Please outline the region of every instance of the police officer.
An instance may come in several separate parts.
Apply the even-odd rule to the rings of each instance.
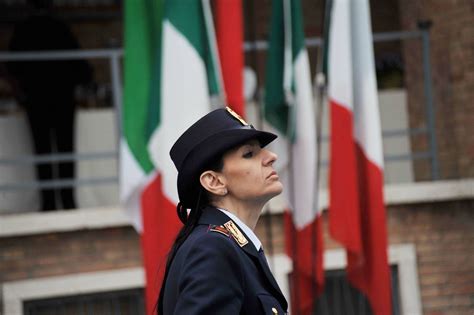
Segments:
[[[270,270],[262,250],[261,243],[255,234],[254,230],[263,207],[268,200],[281,193],[283,187],[273,166],[277,156],[264,147],[277,137],[273,134],[255,129],[229,108],[221,108],[207,114],[186,130],[171,148],[170,155],[178,171],[177,189],[180,200],[177,206],[178,216],[184,224],[175,241],[168,257],[164,280],[158,300],[158,313],[162,315],[175,314],[285,314],[288,304]]]

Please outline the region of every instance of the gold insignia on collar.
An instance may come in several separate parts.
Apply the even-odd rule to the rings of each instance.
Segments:
[[[226,109],[231,115],[242,123],[242,125],[247,126],[249,125],[241,116],[229,107],[227,105]]]
[[[248,241],[239,229],[234,223],[234,222],[230,220],[231,221],[224,223],[225,228],[227,229],[234,239],[239,245],[241,247],[246,246],[244,245],[248,244]]]

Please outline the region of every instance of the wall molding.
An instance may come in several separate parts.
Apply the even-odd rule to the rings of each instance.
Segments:
[[[67,232],[79,230],[98,229],[125,226],[131,225],[130,221],[121,208],[117,207],[110,207],[106,208],[99,208],[55,211],[47,212],[24,213],[16,215],[0,215],[0,237],[7,237],[60,232]]]

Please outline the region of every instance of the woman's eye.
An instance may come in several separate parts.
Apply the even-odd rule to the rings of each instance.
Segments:
[[[245,158],[249,158],[253,157],[253,151],[249,151],[243,154],[244,159]]]

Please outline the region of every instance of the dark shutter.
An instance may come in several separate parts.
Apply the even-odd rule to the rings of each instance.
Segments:
[[[317,300],[314,314],[321,315],[371,315],[373,314],[367,299],[360,291],[350,285],[347,280],[345,270],[332,270],[325,273],[326,280],[325,289],[322,295]],[[395,265],[391,266],[392,292],[393,315],[400,315],[399,298],[398,267]]]

